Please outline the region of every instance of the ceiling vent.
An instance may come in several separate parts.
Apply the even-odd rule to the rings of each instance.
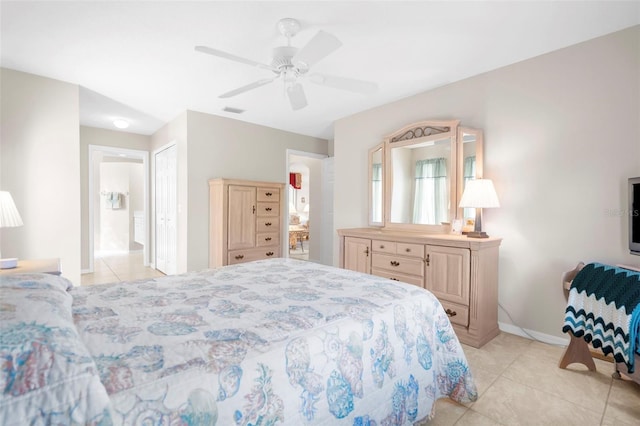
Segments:
[[[223,111],[236,114],[241,114],[245,112],[245,110],[228,106],[223,108]]]

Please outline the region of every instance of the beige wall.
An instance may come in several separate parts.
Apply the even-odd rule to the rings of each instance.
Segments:
[[[80,180],[81,202],[81,270],[88,270],[89,266],[89,236],[91,231],[89,229],[89,191],[88,187],[89,181],[89,160],[88,145],[94,145],[116,148],[121,148],[145,151],[150,151],[151,137],[149,136],[119,131],[82,126],[80,126]]]
[[[367,225],[367,150],[381,141],[384,136],[410,123],[421,120],[459,118],[462,125],[485,129],[485,178],[493,178],[502,208],[485,210],[484,226],[490,235],[503,237],[500,258],[499,300],[517,325],[555,339],[565,337],[561,332],[565,302],[560,283],[561,273],[574,267],[579,260],[640,265],[640,258],[628,253],[627,178],[640,175],[640,26],[629,29],[522,62],[339,120],[335,124],[335,229]],[[504,328],[509,328],[510,320],[501,308],[498,318]],[[334,238],[334,261],[337,265],[337,242]]]
[[[323,154],[327,154],[328,144],[326,140],[297,134],[222,117],[192,111],[188,111],[188,180],[188,255],[187,270],[195,270],[208,267],[208,216],[209,208],[208,179],[219,177],[279,182],[285,183],[288,175],[287,166],[287,149]]]
[[[79,104],[78,86],[42,77],[6,69],[0,69],[1,96],[0,105],[1,142],[0,149],[0,180],[2,189],[10,191],[24,222],[23,227],[1,230],[1,251],[3,256],[25,259],[60,258],[63,274],[75,284],[80,283],[80,213]]]

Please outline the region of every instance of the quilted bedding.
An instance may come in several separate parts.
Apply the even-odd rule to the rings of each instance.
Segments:
[[[477,399],[476,388],[461,346],[440,303],[431,293],[411,285],[346,270],[289,259],[269,259],[198,272],[134,282],[73,288],[73,321],[95,364],[98,374],[110,400],[110,421],[114,424],[225,425],[316,424],[405,425],[433,415],[434,400],[446,396],[463,403]]]

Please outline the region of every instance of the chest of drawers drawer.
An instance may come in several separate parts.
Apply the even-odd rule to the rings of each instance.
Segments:
[[[279,246],[280,241],[279,238],[279,234],[276,232],[272,232],[268,233],[258,233],[256,236],[256,247],[275,246]]]
[[[279,209],[279,203],[259,202],[257,204],[257,216],[262,217],[279,217],[280,214]]]
[[[372,257],[372,268],[378,269],[382,269],[395,272],[422,277],[424,276],[424,263],[422,259],[404,257],[402,256],[382,254],[373,252]]]
[[[258,202],[270,201],[273,202],[279,202],[280,198],[279,193],[279,189],[273,188],[265,188],[257,187],[256,197]]]
[[[279,218],[275,217],[258,217],[256,220],[256,225],[257,223],[256,229],[258,233],[271,232],[279,232]]]
[[[257,248],[242,250],[234,250],[228,252],[228,263],[229,265],[257,260],[280,257],[280,251],[279,247],[264,247],[262,248]]]

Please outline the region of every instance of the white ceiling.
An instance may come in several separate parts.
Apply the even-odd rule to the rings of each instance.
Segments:
[[[187,109],[225,116],[298,133],[331,139],[336,119],[640,23],[640,3],[607,1],[503,2],[418,1],[276,2],[159,1],[125,2],[75,1],[11,2],[1,1],[1,67],[28,72],[80,85],[81,125],[110,128],[114,117],[128,118],[133,124],[127,131],[149,135]],[[219,100],[218,95],[257,80],[271,76],[271,72],[196,52],[194,45],[204,45],[269,64],[271,49],[287,42],[276,30],[276,22],[285,16],[299,19],[303,28],[291,43],[299,48],[321,29],[338,37],[344,45],[315,65],[312,71],[373,81],[380,86],[376,95],[360,95],[303,82],[309,104],[304,110],[292,111],[279,81],[232,98]],[[226,106],[247,110],[241,116],[221,111]]]

